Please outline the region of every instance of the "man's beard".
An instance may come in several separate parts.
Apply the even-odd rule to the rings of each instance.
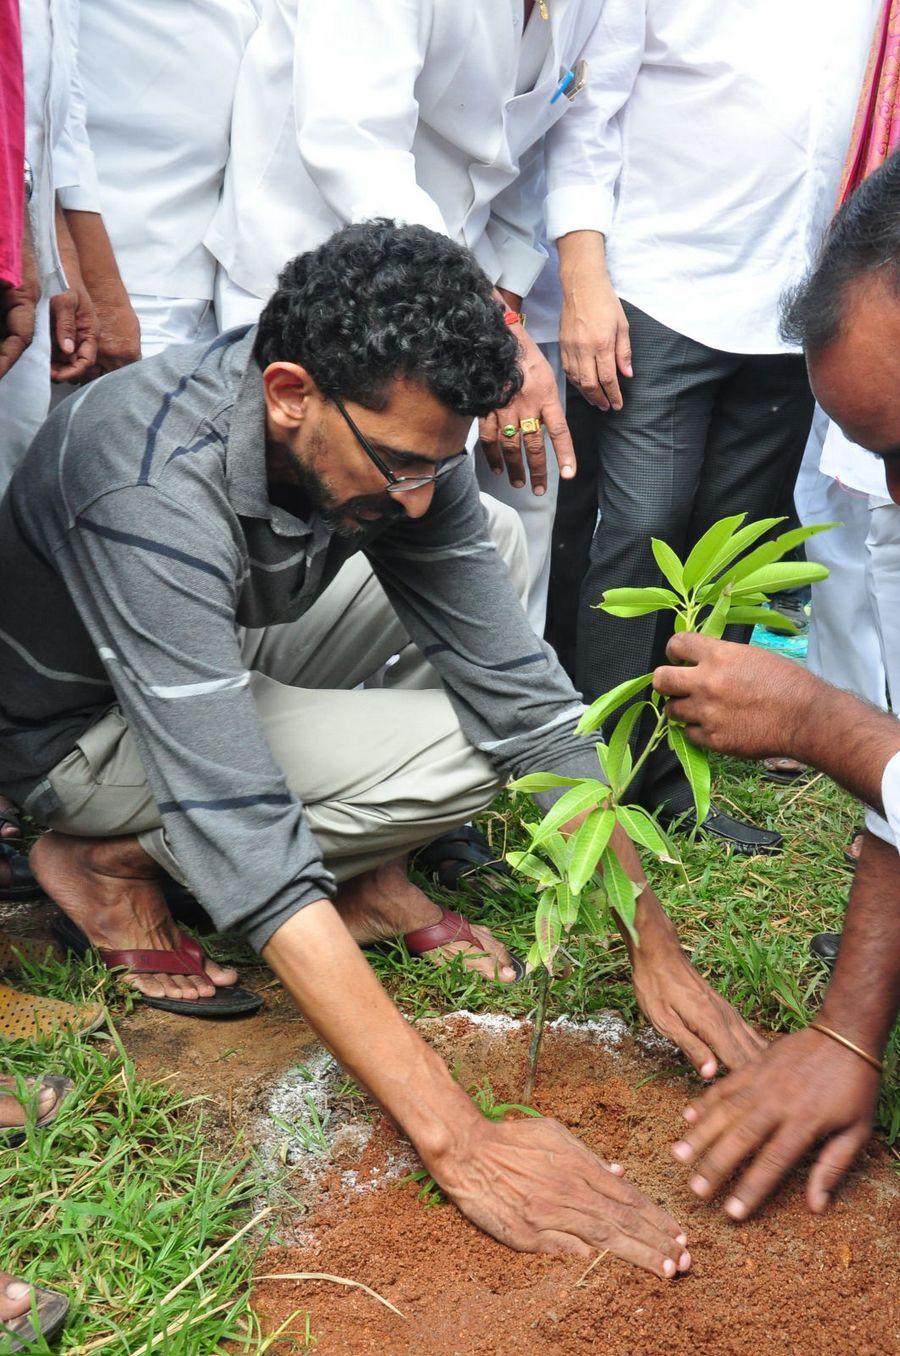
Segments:
[[[317,429],[312,438],[310,465],[294,456],[289,456],[291,478],[296,487],[313,506],[330,531],[344,538],[352,539],[389,522],[405,516],[405,512],[395,497],[385,492],[375,495],[355,496],[342,501],[338,499],[327,476],[321,475],[315,467],[321,462],[326,440]]]

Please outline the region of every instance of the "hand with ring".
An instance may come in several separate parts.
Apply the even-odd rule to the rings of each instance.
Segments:
[[[527,462],[532,492],[537,496],[545,495],[547,487],[547,459],[545,431],[553,447],[563,479],[574,477],[576,466],[574,450],[559,396],[556,377],[547,359],[526,332],[516,327],[516,334],[520,344],[524,383],[521,392],[505,410],[495,412],[480,421],[481,445],[490,468],[497,475],[502,475],[505,467],[513,488],[524,488],[526,484],[525,462]]]

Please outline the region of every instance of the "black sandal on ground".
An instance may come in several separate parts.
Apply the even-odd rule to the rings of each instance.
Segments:
[[[513,873],[503,859],[496,856],[484,835],[471,825],[464,825],[442,835],[417,851],[409,864],[443,889],[455,891],[472,882],[475,876],[496,876],[509,879]]]
[[[783,837],[777,832],[760,828],[725,813],[713,805],[700,827],[701,831],[730,845],[735,852],[744,855],[773,855],[783,848]],[[696,816],[693,810],[680,814],[667,814],[664,809],[659,812],[659,822],[665,828],[674,832],[687,832],[693,830],[696,824]]]
[[[847,844],[843,850],[843,856],[846,862],[855,870],[858,865],[859,859],[859,854],[854,854],[851,850],[856,841],[864,835],[865,831],[865,825],[858,825],[853,830],[850,838]]]
[[[762,777],[772,782],[783,785],[794,785],[808,780],[811,775],[811,770],[807,765],[799,764],[793,759],[785,757],[770,757],[762,760]],[[794,766],[783,766],[790,763]]]
[[[26,901],[40,897],[43,892],[32,872],[28,858],[10,844],[10,840],[0,837],[0,863],[6,863],[10,877],[6,884],[0,884],[0,900],[9,901]]]

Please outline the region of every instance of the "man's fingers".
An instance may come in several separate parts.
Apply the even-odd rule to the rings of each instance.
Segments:
[[[595,1155],[585,1150],[586,1181],[591,1190],[622,1206],[640,1213],[653,1228],[675,1240],[682,1234],[682,1227],[671,1214],[645,1196],[642,1192],[622,1176],[612,1174]]]
[[[675,633],[670,639],[666,648],[666,653],[669,659],[676,663],[697,663],[715,647],[726,642],[722,642],[710,637],[693,632]]]
[[[700,1076],[707,1079],[714,1078],[718,1070],[718,1062],[715,1054],[709,1045],[688,1028],[680,1018],[673,1014],[671,1022],[664,1034],[677,1044]]]
[[[776,1126],[776,1114],[766,1107],[746,1112],[736,1118],[732,1122],[707,1150],[697,1171],[689,1182],[690,1189],[704,1200],[714,1196],[720,1188],[737,1170],[746,1159],[759,1151],[761,1164],[769,1162],[768,1149],[762,1149]]]
[[[696,675],[688,668],[678,667],[660,666],[654,671],[653,685],[656,690],[669,697],[685,697],[690,695],[696,685]]]
[[[512,418],[506,428],[515,426],[515,435],[508,435],[501,429],[498,444],[510,483],[515,488],[523,488],[526,483],[525,467],[522,452],[522,437],[516,421]]]
[[[724,1205],[725,1212],[733,1219],[741,1221],[749,1217],[775,1189],[783,1178],[815,1142],[816,1134],[807,1127],[800,1130],[794,1125],[788,1125],[780,1128],[761,1148]]]
[[[811,1212],[820,1213],[827,1208],[833,1192],[844,1177],[871,1134],[871,1128],[867,1123],[853,1126],[828,1140],[821,1150],[810,1172],[807,1188],[807,1201]]]
[[[701,1117],[692,1122],[692,1127],[672,1149],[673,1156],[682,1164],[690,1164],[698,1160],[709,1147],[733,1124],[735,1117],[735,1109],[728,1101],[722,1099],[707,1106]],[[693,1104],[695,1110],[698,1104]]]
[[[574,446],[562,406],[554,393],[554,399],[541,411],[546,432],[553,447],[559,469],[560,475],[563,479],[571,479],[575,475],[577,467]]]
[[[624,376],[629,378],[633,377],[632,354],[630,340],[630,330],[628,325],[625,321],[619,325],[616,341],[616,362],[620,373]]]
[[[78,300],[77,295],[71,288],[51,298],[51,308],[53,325],[52,330],[54,344],[61,355],[72,355],[76,351],[76,324]]]
[[[532,492],[537,496],[541,496],[546,493],[547,481],[547,469],[546,446],[543,428],[539,428],[536,432],[523,435],[523,439],[525,455],[527,461]]]
[[[596,361],[598,382],[612,409],[619,410],[623,407],[623,401],[619,383],[614,352],[606,357],[597,357]]]
[[[479,437],[485,458],[493,474],[502,475],[504,468],[503,457],[499,447],[499,431],[500,425],[498,413],[493,412],[479,421]]]

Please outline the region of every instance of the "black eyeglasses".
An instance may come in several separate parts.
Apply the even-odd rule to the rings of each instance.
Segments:
[[[419,489],[432,484],[462,463],[468,455],[467,448],[436,463],[434,473],[429,475],[405,476],[396,476],[354,422],[339,398],[333,396],[333,401],[352,432],[361,448],[387,481],[386,492],[393,494],[400,494]]]

